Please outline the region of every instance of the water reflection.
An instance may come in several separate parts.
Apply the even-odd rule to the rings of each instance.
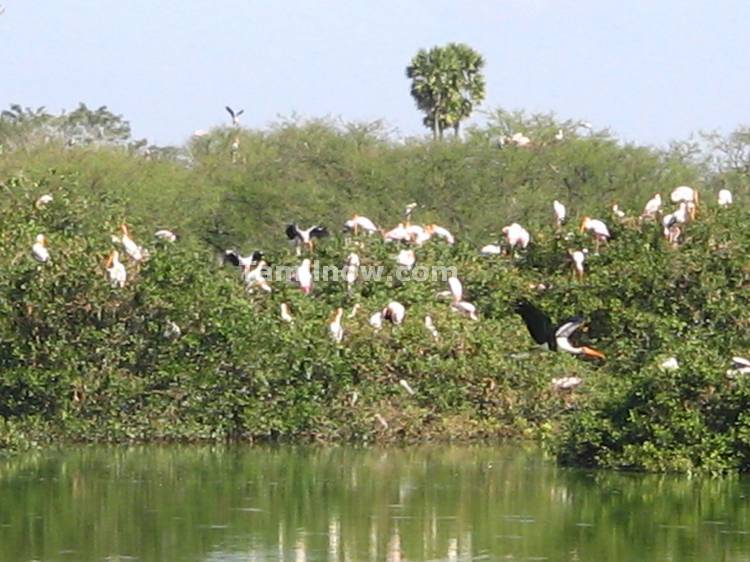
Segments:
[[[28,455],[0,463],[0,560],[151,560],[329,562],[389,561],[552,560],[701,560],[750,561],[750,488],[746,479],[694,480],[685,478],[563,470],[544,460],[536,450],[519,447],[438,447],[404,449],[159,447],[129,448],[83,448],[62,453]]]

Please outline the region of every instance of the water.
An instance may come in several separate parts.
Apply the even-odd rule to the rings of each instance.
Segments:
[[[560,469],[534,449],[515,446],[436,446],[401,449],[200,447],[85,448],[23,456],[0,462],[0,561],[288,561],[303,562],[527,560],[615,562],[624,561],[750,561],[750,479],[707,480]]]

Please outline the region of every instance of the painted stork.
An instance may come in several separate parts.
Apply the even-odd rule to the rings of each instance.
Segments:
[[[50,259],[50,254],[47,247],[47,239],[44,234],[40,234],[35,237],[35,242],[32,246],[32,255],[37,261],[41,263],[47,263]]]
[[[416,261],[415,251],[405,249],[400,251],[396,259],[398,265],[405,268],[409,271],[414,265]]]
[[[225,106],[226,111],[228,112],[231,118],[232,125],[236,127],[239,126],[239,117],[244,113],[244,109],[240,109],[240,110],[235,112],[230,106]]]
[[[134,261],[139,262],[143,260],[146,255],[141,246],[140,246],[131,238],[128,227],[124,222],[120,225],[122,235],[120,240],[128,256]]]
[[[296,253],[299,257],[301,253],[301,246],[304,245],[311,251],[313,250],[314,239],[325,237],[329,235],[328,231],[324,226],[314,225],[306,229],[302,229],[293,223],[288,225],[285,231],[288,238],[295,241],[296,249]]]
[[[662,205],[662,199],[660,194],[656,193],[646,204],[640,218],[653,218],[660,212]]]
[[[574,276],[581,280],[583,279],[584,275],[584,263],[586,256],[588,253],[588,249],[585,248],[581,250],[572,251],[568,251],[571,258]]]
[[[451,232],[447,229],[441,226],[434,224],[430,224],[425,227],[426,232],[431,236],[436,236],[445,240],[449,245],[453,245],[455,243],[455,239]]]
[[[297,269],[295,276],[295,278],[300,287],[301,291],[306,295],[310,294],[311,290],[312,290],[313,280],[311,269],[311,261],[309,258],[305,258]]]
[[[105,266],[109,282],[113,287],[120,288],[124,288],[127,278],[127,272],[123,263],[119,259],[119,251],[113,250],[108,258]]]
[[[155,238],[169,242],[173,243],[177,241],[177,237],[172,231],[165,229],[159,229],[154,234]]]
[[[343,314],[343,308],[340,307],[335,310],[329,323],[329,331],[332,338],[334,342],[339,343],[342,341],[344,332],[343,327],[341,322]]]
[[[384,320],[388,320],[395,325],[399,325],[403,322],[405,315],[405,307],[400,303],[396,301],[391,301],[382,311],[382,316]]]
[[[582,232],[587,231],[594,236],[595,244],[595,253],[598,253],[600,244],[609,240],[611,236],[609,229],[603,221],[584,216],[581,223],[580,231]]]
[[[557,200],[553,200],[553,209],[555,217],[555,223],[557,229],[561,228],[562,224],[565,221],[567,214],[566,206]]]
[[[731,192],[727,189],[721,189],[718,194],[718,199],[717,201],[719,206],[723,207],[727,207],[733,203],[733,196]]]
[[[530,233],[518,223],[513,223],[502,228],[502,232],[505,236],[510,248],[511,252],[519,245],[523,250],[527,247],[530,241]]]
[[[368,234],[370,234],[380,231],[373,221],[366,217],[355,214],[348,220],[344,224],[344,228],[351,231],[356,235],[360,229]]]
[[[245,268],[252,267],[258,263],[264,256],[264,252],[256,250],[252,254],[243,257],[236,250],[225,250],[223,257],[223,263],[229,263],[236,267]]]
[[[576,317],[567,320],[555,327],[549,316],[531,303],[524,301],[514,304],[514,311],[522,317],[531,336],[537,344],[546,346],[551,351],[561,350],[572,354],[603,359],[605,355],[597,350],[586,346],[576,347],[569,339],[580,327],[584,322],[582,318]]]
[[[281,319],[285,322],[289,323],[293,322],[293,316],[291,315],[289,307],[287,303],[282,303],[280,306],[280,313]]]

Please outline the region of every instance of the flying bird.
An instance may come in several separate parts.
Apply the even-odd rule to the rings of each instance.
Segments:
[[[572,354],[603,359],[605,355],[597,350],[586,346],[576,347],[569,339],[580,327],[584,321],[579,317],[570,318],[559,325],[554,326],[549,316],[534,305],[526,301],[522,301],[514,304],[514,311],[522,317],[531,336],[537,344],[546,346],[551,351],[561,350]]]
[[[311,251],[313,250],[314,239],[325,237],[329,235],[328,231],[324,226],[318,225],[314,225],[306,229],[302,229],[297,225],[293,223],[288,225],[285,232],[288,238],[295,241],[296,249],[296,253],[299,257],[301,253],[301,246],[304,245]]]
[[[236,127],[239,126],[239,117],[244,113],[244,109],[242,109],[236,112],[229,106],[225,106],[226,111],[228,112],[230,116],[232,121],[232,125]]]

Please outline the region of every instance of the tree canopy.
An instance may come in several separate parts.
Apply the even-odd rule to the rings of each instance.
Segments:
[[[434,138],[442,138],[445,129],[452,128],[458,134],[460,123],[469,117],[476,106],[482,102],[485,96],[485,80],[482,72],[485,62],[480,54],[465,44],[450,43],[444,47],[434,47],[430,50],[420,49],[406,69],[406,76],[412,80],[411,93],[418,108],[426,114],[422,123],[432,131]]]

